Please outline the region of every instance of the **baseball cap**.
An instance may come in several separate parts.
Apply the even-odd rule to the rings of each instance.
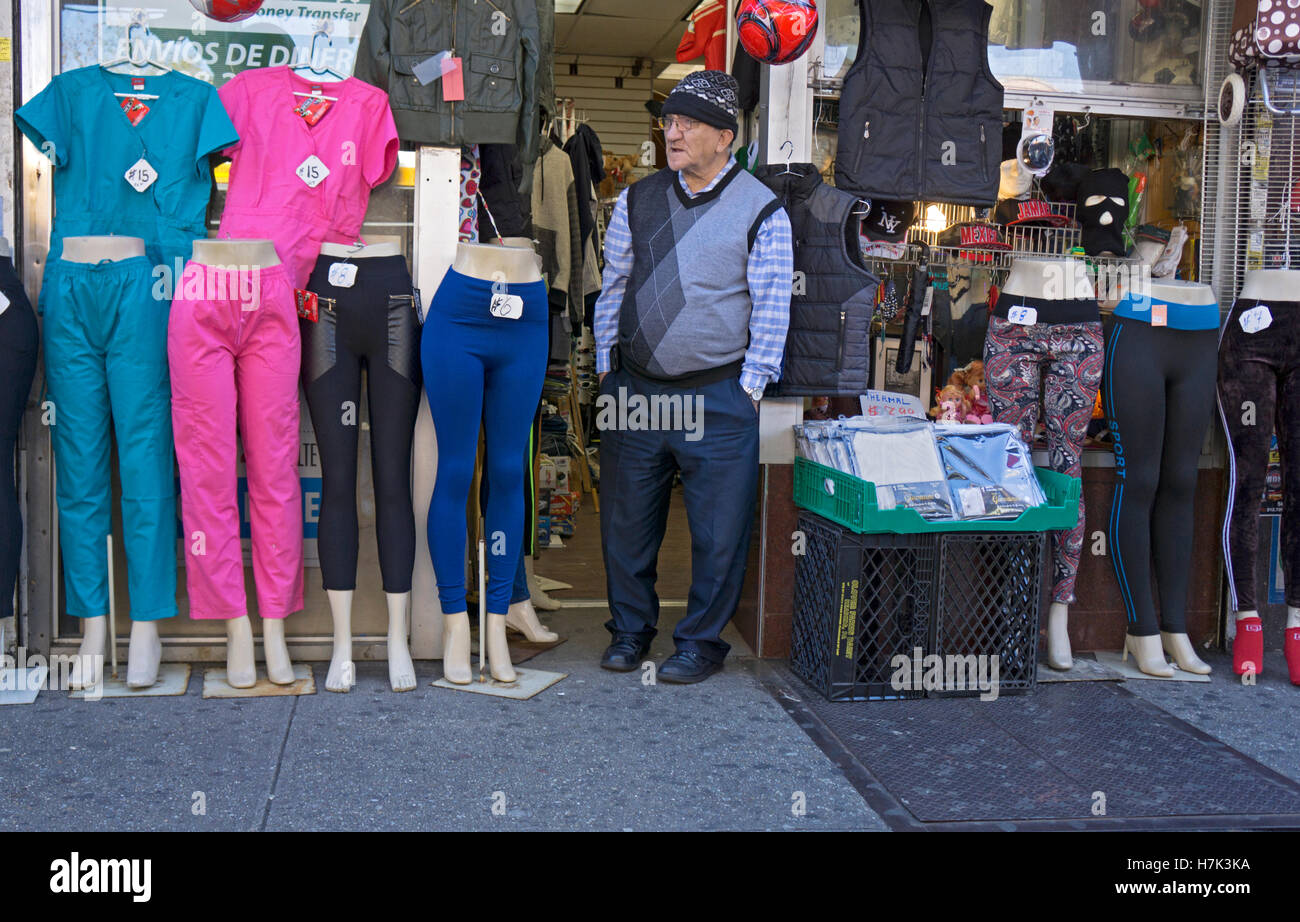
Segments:
[[[911,201],[891,201],[872,199],[869,212],[862,220],[861,231],[863,236],[874,242],[884,242],[895,243],[903,241],[908,230],[916,220],[916,203]]]
[[[1002,238],[999,228],[990,224],[978,222],[967,222],[950,226],[937,237],[937,246],[945,248],[960,248],[959,258],[973,258],[983,262],[991,260],[990,256],[980,256],[980,251],[1003,251],[1012,249]]]
[[[1005,226],[1024,225],[1042,225],[1061,227],[1071,223],[1069,218],[1055,210],[1049,203],[1035,199],[1007,199],[998,203],[994,212],[994,220],[996,224]]]

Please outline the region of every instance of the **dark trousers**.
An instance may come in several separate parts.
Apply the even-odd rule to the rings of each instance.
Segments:
[[[692,580],[686,614],[673,633],[677,649],[693,651],[712,662],[722,662],[730,648],[719,636],[736,611],[742,587],[754,516],[758,476],[758,416],[752,401],[734,378],[696,387],[677,387],[656,383],[621,369],[607,375],[600,389],[597,424],[601,431],[601,533],[607,580],[607,595],[612,617],[606,625],[613,635],[632,634],[649,641],[656,633],[660,602],[655,590],[658,554],[665,532],[674,474],[681,471],[692,546]],[[689,421],[679,410],[669,419],[674,397],[696,408]],[[638,396],[649,408],[648,418],[637,418]],[[619,403],[628,413],[620,420]]]

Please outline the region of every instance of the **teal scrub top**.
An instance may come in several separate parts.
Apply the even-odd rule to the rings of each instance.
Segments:
[[[239,137],[213,86],[178,71],[143,77],[143,88],[133,85],[133,75],[113,73],[93,65],[56,75],[47,87],[14,113],[18,127],[54,165],[54,214],[48,261],[60,258],[63,237],[111,234],[143,238],[148,259],[177,273],[176,260],[187,261],[194,239],[207,238],[206,211],[212,187],[208,155],[237,143]],[[160,97],[143,101],[150,110],[133,126],[116,94],[136,91]],[[126,172],[143,157],[156,172],[157,180],[139,192],[125,179]]]

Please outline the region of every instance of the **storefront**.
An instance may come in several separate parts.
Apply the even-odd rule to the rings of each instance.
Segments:
[[[1169,0],[1158,7],[1108,0],[1086,5],[994,0],[989,30],[988,67],[1005,89],[1004,112],[1009,149],[1013,151],[1026,108],[1054,112],[1059,155],[1090,168],[1117,167],[1146,175],[1142,223],[1187,231],[1178,277],[1210,283],[1225,311],[1239,287],[1235,218],[1227,204],[1225,137],[1205,110],[1225,72],[1232,3],[1227,0]],[[639,19],[635,3],[589,0],[559,7],[553,52],[555,92],[561,117],[590,110],[596,130],[618,140],[605,149],[626,158],[630,172],[649,172],[656,139],[643,103],[673,84],[661,75],[672,57],[638,49],[631,37],[652,27],[661,36],[678,36],[689,7]],[[148,10],[147,27],[170,65],[219,86],[246,69],[300,62],[321,44],[324,65],[350,74],[369,4],[340,0],[266,4],[251,18],[230,25],[207,19],[184,0],[164,0]],[[790,65],[762,68],[760,104],[750,115],[740,142],[756,141],[756,162],[811,163],[830,179],[836,154],[840,96],[860,43],[857,0],[825,0],[820,6],[821,26],[807,55]],[[793,609],[793,426],[804,418],[805,398],[777,398],[763,401],[759,519],[738,627],[756,654],[787,656]],[[64,609],[51,443],[41,417],[40,383],[28,413],[20,454],[26,517],[26,551],[19,591],[20,639],[31,650],[71,652],[79,641],[78,623]],[[427,302],[455,247],[459,156],[455,150],[403,144],[396,180],[375,190],[364,218],[366,235],[397,235]],[[21,3],[14,26],[14,96],[20,104],[38,94],[55,74],[124,55],[135,6],[64,2],[55,4]],[[1069,633],[1077,650],[1118,649],[1124,640],[1124,607],[1106,543],[1106,517],[1115,491],[1114,452],[1103,439],[1088,446],[1084,456],[1084,492],[1089,515]],[[1227,489],[1225,439],[1216,425],[1199,451],[1188,631],[1201,642],[1221,640],[1224,594],[1219,537]],[[24,139],[5,225],[14,229],[16,263],[34,300],[39,289],[52,220],[52,186],[48,162]],[[288,633],[295,660],[330,658],[330,608],[313,566],[320,462],[304,405],[300,460],[307,567],[305,609],[293,617]],[[924,216],[915,237],[935,245],[935,258],[984,294],[1002,282],[1011,257],[1036,252],[1033,234],[1019,236],[1023,248],[991,266],[969,265],[937,243],[943,228],[975,217],[974,208],[955,205]],[[383,658],[387,616],[373,543],[363,539],[352,628],[359,658]],[[897,327],[876,328],[878,388],[912,392],[927,404],[952,368],[936,365],[932,340],[922,340],[916,372],[905,380],[884,376],[897,350]],[[167,659],[220,660],[225,633],[186,618],[183,580],[181,614],[163,630]],[[418,660],[439,655],[441,628],[431,568],[417,566],[411,621],[412,651]],[[126,562],[120,553],[114,558],[120,641],[129,633]],[[362,533],[374,527],[373,490],[365,463],[360,465]],[[219,173],[209,221],[214,231],[224,198],[224,173]],[[361,453],[369,457],[368,430],[362,426]],[[1262,519],[1265,540],[1278,540]]]

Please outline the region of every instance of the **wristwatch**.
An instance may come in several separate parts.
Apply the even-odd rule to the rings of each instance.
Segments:
[[[763,387],[753,388],[745,387],[744,389],[753,401],[760,401],[763,395],[764,389]]]

